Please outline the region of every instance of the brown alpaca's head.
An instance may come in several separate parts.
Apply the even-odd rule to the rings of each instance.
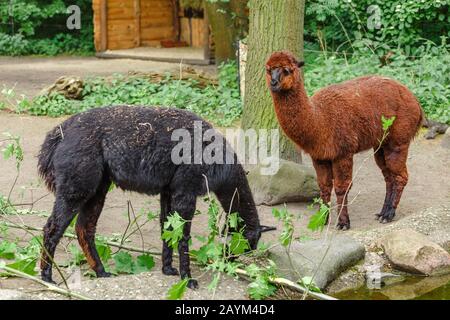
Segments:
[[[291,90],[300,80],[300,68],[304,66],[304,61],[298,61],[292,53],[285,51],[279,51],[273,53],[268,60],[266,64],[266,80],[268,86],[272,92],[277,93]]]

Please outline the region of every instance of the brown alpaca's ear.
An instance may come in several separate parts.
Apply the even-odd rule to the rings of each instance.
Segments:
[[[297,64],[298,67],[300,68],[304,66],[305,66],[305,62],[303,61],[298,61]]]

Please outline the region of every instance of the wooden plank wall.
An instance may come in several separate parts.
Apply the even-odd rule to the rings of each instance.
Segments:
[[[171,0],[141,0],[141,43],[145,46],[152,46],[159,45],[161,40],[165,40],[174,39],[175,33],[173,5]]]
[[[205,19],[197,18],[191,18],[191,25],[189,25],[189,19],[182,16],[181,21],[181,40],[186,41],[190,46],[198,48],[203,48],[208,41],[207,32],[205,32],[208,28],[208,26]]]
[[[94,36],[95,46],[97,51],[103,51],[107,49],[126,49],[141,46],[159,46],[162,39],[165,40],[173,39],[175,35],[175,29],[173,21],[174,17],[171,0],[93,0],[94,18]],[[106,32],[103,31],[102,24],[102,4],[106,4],[107,8],[106,13]],[[103,42],[106,42],[106,47],[102,46],[102,37],[105,38]]]

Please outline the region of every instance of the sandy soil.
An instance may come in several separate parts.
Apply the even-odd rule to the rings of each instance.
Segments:
[[[177,65],[144,61],[118,60],[101,60],[94,58],[55,58],[51,59],[35,58],[0,58],[0,83],[10,87],[17,83],[16,91],[31,96],[37,93],[42,87],[51,83],[61,75],[106,75],[115,72],[127,72],[132,70],[149,72],[176,69]],[[450,203],[450,150],[440,147],[439,139],[431,141],[424,140],[421,135],[412,143],[408,161],[410,181],[405,191],[396,217],[397,221],[436,205]],[[25,159],[21,168],[20,175],[12,194],[13,203],[25,203],[24,208],[30,208],[29,202],[35,202],[32,209],[51,212],[54,198],[44,187],[37,176],[36,163],[36,156],[47,132],[65,119],[61,118],[33,117],[0,112],[0,130],[21,136]],[[355,156],[355,180],[351,195],[350,216],[352,224],[352,231],[365,231],[383,228],[373,217],[381,209],[385,194],[384,180],[370,153],[368,152]],[[168,287],[178,279],[163,276],[160,271],[160,261],[156,259],[157,265],[151,274],[136,276],[122,276],[109,280],[91,280],[83,278],[81,291],[90,296],[100,298],[138,298],[161,299],[165,297]],[[137,213],[141,209],[159,211],[159,199],[113,189],[108,195],[104,210],[98,225],[98,233],[104,235],[122,234],[127,226],[127,200],[131,201]],[[151,221],[141,229],[142,237],[138,234],[130,238],[130,245],[159,251],[161,246],[159,226],[158,221]],[[246,298],[246,282],[225,278],[221,284],[223,290],[218,290],[215,298],[221,299]],[[0,159],[0,193],[5,195],[9,193],[16,175],[15,162]],[[288,209],[298,217],[295,223],[298,236],[302,235],[317,236],[306,231],[307,218],[311,215],[305,203],[288,204]],[[0,288],[24,288],[28,292],[33,291],[33,298],[53,298],[57,296],[35,291],[40,287],[27,281],[15,279],[0,279]],[[190,292],[186,298],[203,299],[210,299],[212,294],[205,289],[209,283],[210,276],[194,266],[193,277],[199,277],[201,289],[196,292]],[[271,214],[272,208],[261,205],[258,209],[263,224],[281,227]],[[200,235],[205,233],[207,216],[203,214],[194,218],[192,235]],[[47,218],[37,215],[19,217],[28,225],[39,227],[44,225]],[[57,261],[63,261],[67,257],[64,249],[70,241],[64,240],[58,250]],[[278,231],[264,234],[262,242],[275,242],[279,234]],[[9,236],[13,236],[26,242],[30,236],[22,232],[11,232]],[[199,198],[198,209],[205,213],[208,206]],[[7,217],[17,222],[18,217]],[[311,163],[306,156],[305,163]]]

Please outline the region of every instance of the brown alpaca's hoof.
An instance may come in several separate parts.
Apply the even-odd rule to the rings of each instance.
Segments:
[[[350,223],[349,221],[347,222],[339,222],[337,226],[337,229],[340,230],[345,231],[350,229]]]
[[[380,214],[376,215],[376,218],[380,223],[385,224],[393,221],[394,218],[396,213],[394,208],[389,208],[391,209],[387,209],[381,212]]]
[[[112,276],[112,274],[108,272],[104,271],[103,271],[96,273],[97,277],[98,278],[107,278]]]

